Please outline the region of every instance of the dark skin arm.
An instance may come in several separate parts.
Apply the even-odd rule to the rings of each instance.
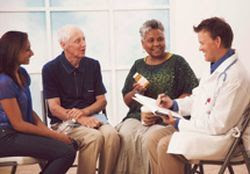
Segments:
[[[32,117],[34,118],[35,124],[32,124],[23,120],[21,111],[17,102],[16,98],[7,98],[9,99],[4,99],[0,100],[1,105],[7,116],[11,124],[15,130],[20,132],[43,136],[52,138],[63,142],[69,144],[71,143],[71,140],[67,135],[53,131],[46,127],[42,122],[35,112],[33,110]]]
[[[142,86],[138,83],[134,83],[133,85],[133,89],[124,96],[123,99],[125,103],[129,108],[130,106],[134,101],[132,97],[135,97],[133,96],[137,93],[143,94],[146,90],[146,88]]]

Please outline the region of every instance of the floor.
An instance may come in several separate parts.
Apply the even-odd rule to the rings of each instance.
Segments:
[[[38,174],[40,170],[38,165],[31,165],[27,166],[19,166],[17,169],[17,170],[16,174]],[[205,174],[216,174],[218,171],[218,166],[205,166]],[[247,166],[240,165],[242,166],[238,166],[234,167],[235,173],[236,174],[246,174],[248,173],[246,167]],[[10,174],[10,168],[8,167],[1,167],[0,170],[0,174]],[[69,174],[75,174],[76,172],[76,167],[72,168],[66,173]],[[227,172],[226,170],[225,174],[229,174],[228,170]]]

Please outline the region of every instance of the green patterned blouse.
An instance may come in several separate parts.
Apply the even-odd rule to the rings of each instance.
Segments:
[[[169,59],[158,65],[150,65],[146,64],[143,58],[136,60],[129,73],[126,79],[122,92],[123,96],[124,96],[133,89],[133,85],[135,81],[132,76],[137,72],[145,77],[150,83],[145,92],[144,95],[149,97],[156,98],[159,94],[164,93],[172,98],[177,98],[184,93],[192,93],[192,89],[198,85],[198,81],[194,73],[189,65],[184,58],[178,55],[173,54]],[[135,101],[130,106],[129,111],[127,115],[124,119],[131,118],[135,118],[140,120],[140,109],[141,105]]]

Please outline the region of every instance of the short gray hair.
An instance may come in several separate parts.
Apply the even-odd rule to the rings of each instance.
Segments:
[[[147,20],[142,26],[139,31],[140,35],[141,35],[141,39],[143,40],[146,33],[147,32],[152,29],[158,29],[162,31],[163,32],[164,32],[164,28],[163,24],[159,21],[155,19],[150,19],[152,20]]]
[[[81,31],[82,33],[82,30],[78,27],[74,25],[68,25],[70,24],[66,25],[60,28],[57,33],[58,37],[58,39],[59,43],[63,42],[67,42],[70,38],[72,35],[73,31]]]

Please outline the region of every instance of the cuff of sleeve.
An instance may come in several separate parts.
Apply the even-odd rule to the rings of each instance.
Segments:
[[[170,109],[174,111],[178,112],[179,109],[178,104],[175,99],[174,101],[173,99],[173,104],[171,108]]]
[[[180,118],[174,118],[176,119],[174,127],[177,131],[178,130],[180,129],[178,127]]]

